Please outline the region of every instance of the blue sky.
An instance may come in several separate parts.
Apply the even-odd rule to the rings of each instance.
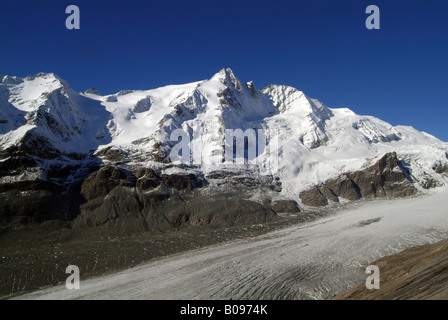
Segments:
[[[394,125],[411,125],[448,142],[447,124],[448,112],[448,0],[331,0],[285,1],[211,0],[189,1],[113,0],[109,1],[93,0],[42,0],[38,1],[0,0],[0,73],[23,76],[40,72],[53,72],[67,80],[75,90],[82,91],[95,86],[102,94],[111,94],[123,89],[149,89],[170,84],[184,83],[208,78],[224,67],[230,67],[241,81],[253,80],[259,89],[272,83],[291,85],[331,107],[348,107],[359,114],[374,115]],[[81,30],[67,30],[65,8],[72,3],[79,6],[81,13]],[[371,4],[378,5],[381,15],[380,30],[367,30],[365,8]]]

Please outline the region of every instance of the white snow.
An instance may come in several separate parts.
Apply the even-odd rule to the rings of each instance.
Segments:
[[[55,74],[50,73],[48,74],[41,74],[34,77],[29,77],[22,79],[17,78],[15,82],[3,81],[6,85],[10,92],[9,102],[18,109],[24,111],[32,111],[40,104],[44,103],[46,99],[45,93],[48,93],[60,88],[64,85],[64,81],[57,77]]]
[[[153,161],[151,157],[156,152],[155,143],[168,155],[176,141],[170,141],[170,135],[176,129],[182,129],[193,139],[193,132],[200,132],[190,144],[196,159],[200,159],[200,164],[194,168],[204,174],[223,169],[245,172],[249,177],[260,174],[254,166],[239,165],[231,166],[222,163],[225,129],[263,129],[272,134],[278,134],[278,151],[274,147],[273,141],[253,162],[260,168],[269,168],[273,160],[280,165],[273,173],[282,183],[281,197],[300,201],[298,196],[301,191],[347,171],[358,170],[369,161],[377,159],[386,153],[396,151],[400,159],[408,163],[417,187],[432,178],[441,186],[448,184],[447,177],[431,171],[430,163],[448,164],[448,144],[428,134],[406,126],[393,126],[375,117],[358,115],[346,108],[330,108],[292,87],[281,85],[271,85],[262,90],[255,89],[254,83],[241,83],[230,69],[223,69],[209,79],[182,85],[173,85],[150,90],[124,90],[112,95],[104,96],[91,93],[75,93],[67,83],[53,74],[41,74],[23,79],[5,76],[0,84],[0,119],[9,121],[0,124],[0,147],[5,148],[18,143],[26,132],[31,131],[46,138],[61,151],[72,152],[86,152],[112,146],[123,149],[135,165],[159,167],[164,165]],[[46,124],[44,117],[36,119],[37,111],[55,121]]]
[[[81,290],[67,290],[64,285],[43,289],[15,298],[20,299],[226,299],[329,299],[351,287],[364,282],[367,276],[364,269],[375,260],[414,246],[437,242],[448,237],[448,212],[446,208],[448,188],[441,188],[424,197],[399,200],[378,200],[353,204],[346,209],[316,221],[290,227],[253,238],[247,238],[163,258],[118,273],[90,279],[83,279],[81,269]]]
[[[92,149],[96,149],[99,144],[107,139],[109,134],[105,129],[105,125],[108,121],[110,116],[99,102],[81,96],[71,89],[68,83],[51,73],[47,74],[42,73],[37,75],[23,78],[5,76],[0,84],[0,114],[1,120],[6,121],[9,126],[9,130],[0,127],[0,147],[5,149],[13,145],[17,145],[26,133],[31,131],[37,135],[46,138],[53,146],[61,151],[70,152],[87,152]]]

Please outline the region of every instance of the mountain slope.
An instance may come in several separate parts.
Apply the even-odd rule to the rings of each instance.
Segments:
[[[234,213],[254,207],[254,221],[274,219],[285,207],[296,213],[300,208],[362,198],[367,194],[376,197],[414,194],[418,191],[447,184],[448,145],[429,134],[404,126],[393,126],[375,117],[358,115],[346,108],[330,108],[293,87],[273,84],[259,91],[252,82],[242,83],[230,69],[223,69],[209,79],[182,85],[173,85],[151,90],[128,90],[105,96],[94,90],[78,93],[72,90],[67,82],[52,74],[40,74],[23,78],[4,76],[0,85],[0,190],[4,207],[0,213],[3,223],[10,223],[18,210],[11,204],[28,192],[39,192],[39,206],[24,207],[20,214],[27,217],[60,193],[71,199],[71,214],[67,215],[67,206],[56,206],[50,217],[78,217],[75,225],[102,225],[111,222],[121,226],[121,220],[129,222],[137,229],[163,229],[195,224],[231,225],[235,219]],[[238,152],[231,145],[230,154],[225,154],[226,134],[230,129],[243,131],[254,128],[254,140],[248,138],[243,150],[246,160],[225,158]],[[200,200],[212,207],[217,198],[223,200],[217,208],[228,208],[229,216],[223,218],[218,210],[199,210],[197,204]],[[191,154],[182,153],[184,163],[175,163],[171,157],[185,139]],[[372,184],[376,188],[399,188],[402,192],[364,192]],[[48,214],[38,214],[37,221]],[[350,192],[359,194],[352,199]],[[386,166],[378,165],[385,160]]]
[[[372,263],[377,266],[381,271],[381,284],[379,290],[368,290],[364,283],[346,292],[335,297],[336,300],[348,299],[353,300],[448,300],[448,271],[448,240],[443,240],[433,244],[428,244],[411,248],[393,255],[384,257]]]
[[[114,138],[109,145],[116,146],[132,154],[146,152],[150,157],[155,151],[167,156],[173,144],[170,140],[171,133],[177,129],[182,129],[193,138],[192,132],[200,132],[200,140],[192,142],[198,146],[202,159],[200,167],[202,172],[207,173],[222,169],[224,129],[240,129],[245,130],[251,128],[278,131],[278,155],[280,166],[278,172],[282,181],[289,182],[289,186],[296,186],[294,193],[332,177],[345,170],[360,169],[367,159],[381,156],[388,152],[397,151],[402,159],[413,149],[413,159],[425,157],[428,151],[435,157],[444,159],[443,155],[446,145],[430,135],[405,126],[394,127],[374,117],[357,115],[348,109],[331,109],[316,100],[293,88],[285,86],[270,86],[260,91],[256,90],[253,83],[242,84],[229,69],[224,69],[208,80],[181,86],[172,86],[144,92],[128,91],[103,98],[105,106],[114,116]],[[257,162],[262,168],[268,159],[261,154]],[[414,154],[421,149],[414,149],[415,145],[424,146],[418,156]]]

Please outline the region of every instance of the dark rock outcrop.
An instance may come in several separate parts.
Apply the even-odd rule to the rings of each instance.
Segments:
[[[167,187],[176,189],[177,191],[186,190],[190,191],[196,188],[200,188],[206,185],[205,180],[193,174],[183,175],[170,174],[172,175],[161,174],[160,178]]]
[[[408,172],[398,159],[396,152],[386,154],[374,164],[362,170],[354,172],[349,172],[328,180],[324,184],[312,188],[300,194],[300,198],[305,205],[318,207],[319,206],[324,206],[328,204],[328,200],[338,202],[339,197],[350,200],[357,200],[363,198],[371,199],[372,198],[395,198],[411,196],[417,193],[417,191]]]
[[[362,196],[360,191],[360,187],[347,175],[342,175],[334,179],[331,179],[325,182],[325,187],[329,189],[333,193],[340,197],[350,200],[359,200]]]
[[[314,187],[300,194],[300,198],[303,204],[308,206],[319,207],[328,205],[328,201],[326,197],[321,193],[318,187]]]
[[[278,218],[276,210],[295,212],[299,211],[297,204],[293,201],[282,201],[274,203],[275,210],[262,204],[240,198],[238,194],[233,195],[204,195],[197,191],[206,186],[207,182],[204,178],[191,174],[161,174],[150,168],[141,168],[130,172],[122,168],[107,164],[84,180],[81,187],[81,193],[87,202],[80,206],[80,213],[73,223],[73,227],[95,227],[114,228],[123,232],[149,231],[162,232],[193,226],[204,225],[215,227],[226,227],[242,224],[254,224],[274,220]]]
[[[239,198],[221,197],[223,198],[211,197],[199,197],[167,212],[167,216],[172,223],[177,227],[181,227],[201,225],[210,225],[216,227],[230,227],[234,225],[247,225],[260,223],[275,220],[279,218],[274,211],[259,203]]]
[[[81,193],[85,198],[88,201],[92,200],[99,197],[103,197],[107,195],[116,187],[120,185],[124,186],[135,187],[135,177],[129,172],[127,172],[123,169],[111,166],[108,166],[101,168],[83,181],[81,188]]]
[[[80,213],[73,223],[73,227],[96,227],[115,228],[121,232],[151,231],[156,232],[163,232],[191,226],[206,225],[214,227],[229,227],[234,225],[253,224],[279,219],[276,210],[292,212],[299,212],[298,204],[293,201],[281,201],[274,203],[275,210],[262,204],[241,198],[240,195],[203,195],[196,190],[203,188],[207,184],[206,180],[193,174],[183,175],[175,175],[159,174],[151,169],[144,169],[136,170],[135,175],[121,168],[108,165],[100,169],[83,181],[81,188],[81,193],[87,201],[80,206]]]
[[[235,197],[214,197],[206,196],[196,193],[190,199],[185,200],[173,193],[163,184],[151,191],[144,191],[129,187],[117,186],[104,198],[96,198],[81,206],[81,214],[74,220],[74,227],[87,227],[91,226],[112,227],[124,232],[150,231],[155,232],[164,232],[186,227],[206,225],[218,228],[261,223],[278,219],[278,215],[271,209],[259,203]]]
[[[101,150],[95,153],[96,156],[106,160],[117,162],[118,161],[122,161],[126,159],[127,155],[120,149],[112,147],[108,147],[106,148]]]
[[[155,188],[162,184],[163,182],[159,176],[158,176],[154,170],[150,169],[143,169],[137,171],[136,175],[138,179],[136,183],[136,187],[142,190],[154,189]]]
[[[274,211],[278,213],[300,213],[300,209],[296,201],[292,200],[278,200],[272,202],[269,207]]]
[[[93,155],[85,155],[83,159],[78,159],[78,155],[65,155],[48,152],[41,148],[36,154],[38,139],[28,139],[21,146],[2,151],[1,157],[6,160],[0,162],[1,177],[10,176],[13,182],[0,184],[0,224],[6,225],[39,223],[49,219],[60,218],[73,221],[70,226],[74,228],[90,227],[113,228],[122,233],[131,233],[141,231],[163,232],[191,226],[208,225],[215,227],[226,227],[239,224],[254,224],[278,219],[276,212],[300,212],[295,202],[277,202],[272,204],[273,208],[246,199],[240,192],[248,185],[257,188],[262,182],[248,178],[243,181],[237,181],[238,175],[231,184],[238,182],[239,187],[228,194],[214,193],[203,195],[196,191],[209,185],[204,177],[193,174],[164,174],[150,168],[129,167],[125,164],[127,157],[126,153],[116,148],[106,148]],[[32,180],[15,181],[13,176],[31,173],[39,174],[43,177]],[[44,168],[40,168],[40,162],[48,160],[44,156],[55,160]],[[98,157],[108,161],[99,167]]]
[[[76,214],[77,199],[73,195],[70,190],[66,190],[60,186],[48,181],[37,180],[35,181],[20,181],[9,183],[4,183],[0,185],[0,225],[5,226],[20,224],[27,224],[40,223],[46,220],[58,218],[64,218],[68,219],[73,218]]]
[[[440,174],[444,174],[442,175],[448,176],[448,165],[446,164],[438,163],[434,165],[432,169],[437,173]]]

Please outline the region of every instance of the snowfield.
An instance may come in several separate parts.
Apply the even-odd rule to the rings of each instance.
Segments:
[[[444,187],[420,197],[396,200],[378,200],[353,203],[344,208],[340,207],[335,213],[313,222],[297,225],[252,238],[241,239],[210,247],[162,258],[122,272],[90,279],[83,279],[81,269],[81,288],[77,290],[67,290],[64,284],[17,297],[14,299],[329,299],[351,287],[363,283],[368,276],[365,272],[366,267],[378,258],[396,253],[410,247],[436,242],[448,237],[448,211],[446,205],[448,188]]]

